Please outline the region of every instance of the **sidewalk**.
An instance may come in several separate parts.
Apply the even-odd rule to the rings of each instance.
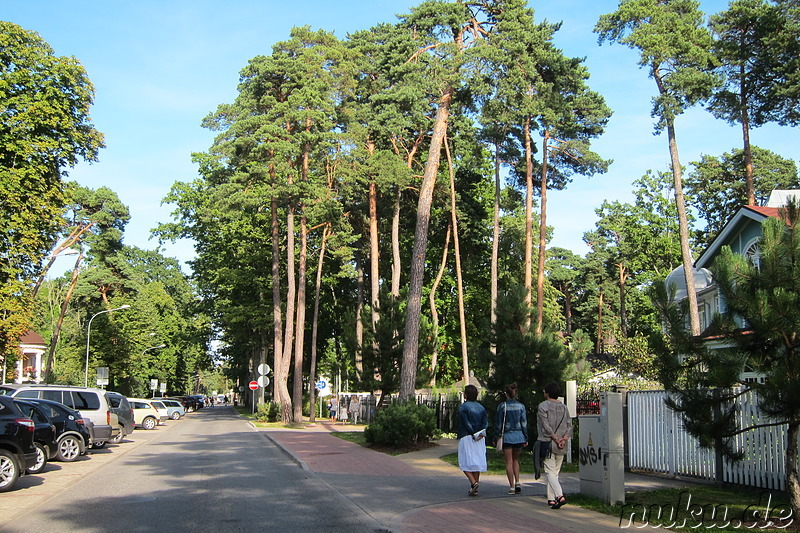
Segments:
[[[523,476],[523,493],[508,496],[506,475],[482,475],[478,497],[467,496],[468,481],[459,469],[439,459],[443,455],[457,451],[457,441],[450,439],[439,440],[439,446],[421,451],[394,456],[370,450],[333,436],[330,432],[359,430],[353,426],[334,425],[326,421],[303,429],[258,429],[285,452],[302,468],[317,476],[333,490],[367,514],[389,531],[398,533],[501,532],[539,531],[549,533],[619,532],[619,518],[568,505],[553,511],[546,504],[544,479],[536,481],[529,476]],[[674,480],[626,473],[626,490],[652,490],[663,487],[681,487],[687,484]],[[561,474],[562,485],[567,496],[579,492],[579,474]]]

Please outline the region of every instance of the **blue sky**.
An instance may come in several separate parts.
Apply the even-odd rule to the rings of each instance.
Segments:
[[[0,18],[39,33],[59,55],[74,56],[82,62],[96,88],[96,100],[91,112],[96,127],[105,134],[106,145],[97,164],[81,164],[70,172],[71,178],[88,187],[109,186],[131,209],[132,217],[125,234],[125,243],[153,250],[158,244],[148,234],[157,223],[169,221],[171,207],[160,203],[175,181],[191,181],[197,174],[189,155],[209,149],[214,134],[199,127],[202,119],[220,104],[234,101],[239,71],[253,56],[270,53],[273,43],[286,39],[292,26],[306,25],[335,32],[338,38],[381,22],[395,22],[395,15],[420,2],[404,0],[348,0],[344,2],[297,0],[290,2],[235,0],[220,2],[197,0],[119,2],[76,0],[0,0]],[[597,152],[615,161],[607,173],[589,178],[577,176],[564,191],[552,191],[548,197],[548,223],[555,228],[551,246],[567,247],[582,255],[588,252],[581,235],[595,226],[595,210],[606,200],[630,201],[631,183],[649,170],[667,170],[669,158],[666,136],[654,136],[650,99],[655,92],[654,82],[637,65],[637,53],[619,45],[598,45],[592,30],[600,15],[615,10],[616,0],[563,0],[547,2],[531,1],[537,19],[564,22],[554,41],[569,56],[585,57],[591,75],[589,85],[604,96],[614,113],[604,136],[593,143]],[[714,119],[700,108],[680,116],[676,125],[679,150],[684,167],[704,154],[719,155],[741,146],[741,130]],[[767,125],[752,132],[753,143],[791,159],[800,160],[800,130]],[[193,256],[191,242],[165,243],[163,252],[184,262]],[[708,15],[727,9],[727,0],[701,0],[701,7]]]

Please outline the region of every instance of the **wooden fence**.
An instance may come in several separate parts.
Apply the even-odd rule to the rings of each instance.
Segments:
[[[697,440],[683,430],[680,415],[666,407],[665,402],[667,395],[666,391],[636,391],[627,393],[627,433],[626,438],[627,466],[632,469],[661,473],[676,476],[685,476],[770,489],[785,490],[785,473],[786,425],[754,429],[738,435],[734,445],[744,453],[744,459],[737,463],[730,463],[713,450],[699,448]],[[737,400],[737,412],[741,426],[766,423],[770,422],[758,411],[756,393],[749,391]]]

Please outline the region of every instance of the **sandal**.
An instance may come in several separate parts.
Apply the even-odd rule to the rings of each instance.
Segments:
[[[477,482],[473,484],[472,484],[468,492],[469,497],[470,496],[476,496],[478,493],[478,489],[479,483]]]
[[[554,500],[547,500],[547,505],[551,507],[554,505],[555,505],[556,501]]]
[[[555,503],[550,507],[553,509],[558,509],[563,506],[566,502],[566,498],[563,495],[558,498],[557,498]]]

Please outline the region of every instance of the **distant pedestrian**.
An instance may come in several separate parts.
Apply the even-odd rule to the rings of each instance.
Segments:
[[[464,390],[465,402],[459,407],[458,446],[458,459],[460,469],[464,472],[470,483],[469,496],[478,496],[480,473],[487,471],[486,450],[486,443],[485,438],[488,425],[488,415],[485,408],[477,402],[478,390],[474,385],[467,385]]]
[[[338,411],[339,416],[339,420],[341,421],[343,425],[346,425],[348,420],[347,397],[343,397],[339,404],[340,407]]]
[[[360,403],[358,395],[353,395],[349,403],[348,410],[351,418],[354,425],[358,423],[358,420],[360,412]]]
[[[328,403],[328,407],[329,411],[330,419],[331,422],[335,422],[337,415],[338,401],[336,396],[332,396]]]
[[[519,455],[523,447],[527,446],[528,440],[527,416],[525,406],[517,400],[517,384],[513,383],[505,388],[505,401],[498,406],[496,417],[496,425],[500,430],[503,436],[502,451],[504,457],[506,473],[509,485],[508,494],[513,495],[521,492]]]
[[[561,388],[557,383],[551,382],[544,386],[545,401],[539,404],[537,412],[537,425],[538,435],[537,440],[541,441],[541,445],[549,446],[550,452],[544,462],[544,469],[547,486],[547,502],[553,509],[557,509],[564,505],[566,501],[559,479],[560,470],[567,450],[567,443],[573,434],[571,418],[566,405],[557,399],[561,396]]]

